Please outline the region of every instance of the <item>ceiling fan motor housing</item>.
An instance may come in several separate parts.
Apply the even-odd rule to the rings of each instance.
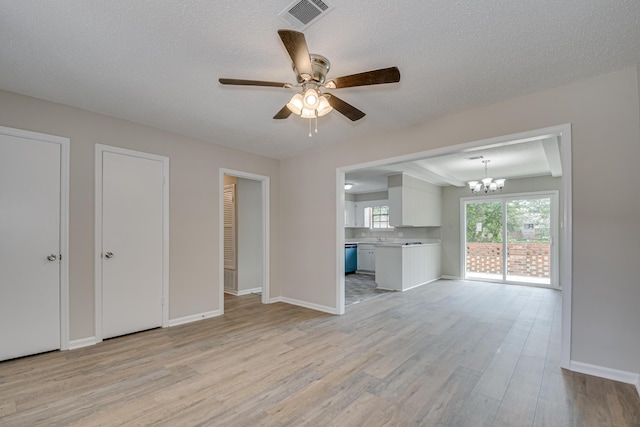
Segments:
[[[311,76],[311,79],[319,84],[323,84],[326,80],[326,76],[330,69],[330,64],[329,60],[325,57],[317,54],[309,54],[313,76]],[[300,75],[297,70],[294,63],[292,67],[297,77],[298,83],[304,83],[305,81],[304,77]]]

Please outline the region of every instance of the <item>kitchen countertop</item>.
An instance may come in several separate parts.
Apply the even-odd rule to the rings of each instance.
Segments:
[[[414,246],[418,246],[431,245],[442,244],[440,239],[403,239],[380,241],[358,240],[354,239],[349,241],[345,241],[345,244],[372,245],[376,246],[395,247],[406,246],[404,247]]]
[[[417,247],[435,245],[439,245],[442,243],[439,241],[437,242],[417,242],[413,243],[413,242],[403,243],[385,242],[377,245],[375,246],[384,247],[398,247],[402,248]]]

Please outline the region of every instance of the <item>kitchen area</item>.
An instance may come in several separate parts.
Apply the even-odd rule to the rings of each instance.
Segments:
[[[386,176],[386,190],[366,192],[345,192],[345,299],[346,305],[354,304],[390,291],[404,291],[439,279],[441,274],[440,264],[441,256],[440,228],[442,224],[441,211],[441,187],[422,180],[405,173],[399,173]]]

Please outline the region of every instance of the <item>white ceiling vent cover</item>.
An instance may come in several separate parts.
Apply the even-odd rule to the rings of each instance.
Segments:
[[[321,0],[296,0],[284,9],[278,16],[283,20],[296,29],[303,30],[333,9],[333,6]]]

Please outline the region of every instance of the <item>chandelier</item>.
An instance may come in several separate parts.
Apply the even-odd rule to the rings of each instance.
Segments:
[[[494,192],[497,190],[502,190],[504,186],[506,179],[497,179],[493,180],[492,178],[488,177],[487,170],[487,166],[490,160],[483,160],[484,166],[484,178],[479,181],[469,181],[468,184],[471,192],[475,194],[483,192],[485,193]]]
[[[286,105],[291,112],[303,118],[309,118],[309,137],[312,137],[311,126],[311,119],[315,119],[315,133],[318,133],[317,124],[317,118],[325,115],[332,111],[333,109],[328,100],[329,95],[321,93],[318,86],[312,83],[304,83],[302,92],[296,93]]]

